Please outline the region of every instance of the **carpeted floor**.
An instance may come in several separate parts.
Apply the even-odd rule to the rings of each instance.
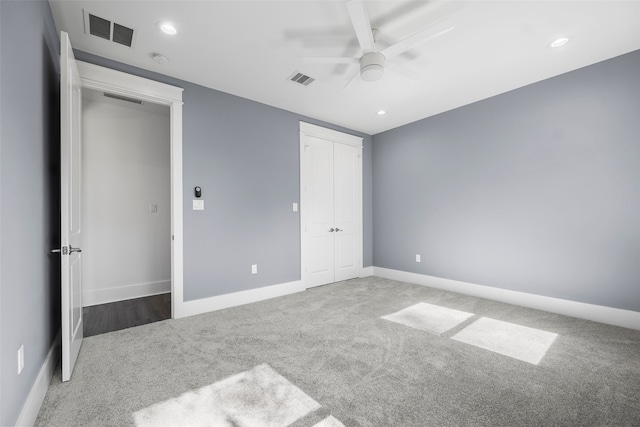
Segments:
[[[223,391],[222,385],[265,368],[281,383],[290,383],[315,403],[291,427],[322,425],[369,426],[640,426],[640,332],[409,284],[373,277],[342,282],[279,298],[179,320],[169,320],[85,339],[71,382],[61,384],[59,370],[55,374],[37,420],[39,426],[135,425],[135,419],[168,402],[179,402],[197,390]],[[557,334],[538,365],[454,339],[479,317]],[[381,318],[422,302],[475,315],[442,333],[431,333]],[[493,324],[484,321],[476,325],[485,331]],[[461,336],[469,341],[470,328]]]

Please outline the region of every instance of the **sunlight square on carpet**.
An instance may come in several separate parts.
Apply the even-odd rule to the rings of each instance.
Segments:
[[[421,302],[391,314],[381,317],[381,318],[420,330],[436,334],[441,334],[463,322],[474,315],[474,314]]]
[[[221,427],[262,426],[267,427],[286,426],[320,408],[322,406],[266,364],[261,364],[250,370],[227,378],[199,389],[187,392],[177,397],[148,407],[133,413],[135,423],[137,427],[166,426],[212,426]]]
[[[482,317],[471,324],[453,336],[452,339],[510,357],[536,365],[541,361],[556,338],[558,334],[489,318]]]
[[[346,427],[341,422],[334,417],[330,415],[314,425],[313,427]]]

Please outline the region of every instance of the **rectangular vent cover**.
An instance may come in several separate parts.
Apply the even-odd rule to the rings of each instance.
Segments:
[[[85,33],[99,37],[128,47],[132,47],[134,40],[135,31],[128,27],[97,16],[83,10],[84,14]]]
[[[133,38],[133,29],[121,25],[114,22],[113,35],[113,42],[119,43],[128,47],[132,47],[131,46]]]
[[[109,40],[110,40],[110,34],[111,22],[102,18],[89,14],[89,20],[90,34]]]
[[[115,94],[104,92],[103,91],[103,95],[106,97],[119,100],[137,104],[142,105],[144,101],[137,99],[131,98]]]
[[[306,86],[310,85],[315,79],[303,74],[298,72],[294,72],[289,78],[289,80],[303,85]]]

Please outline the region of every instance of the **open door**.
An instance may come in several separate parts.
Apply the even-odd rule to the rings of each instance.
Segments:
[[[61,32],[61,178],[61,246],[60,250],[61,260],[62,352],[62,381],[69,381],[83,340],[82,296],[81,277],[82,270],[81,237],[81,138],[82,134],[81,119],[82,97],[80,77],[67,32]]]

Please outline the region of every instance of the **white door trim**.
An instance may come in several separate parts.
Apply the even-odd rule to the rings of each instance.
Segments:
[[[300,121],[300,133],[331,141],[354,146],[362,148],[363,144],[363,138],[337,131]]]
[[[177,87],[80,61],[77,61],[78,67],[82,81],[82,87],[139,99],[157,104],[166,105],[170,107],[171,193],[171,231],[173,238],[171,256],[171,266],[172,318],[183,317],[184,307],[183,294],[183,222],[182,167],[182,88]]]
[[[310,136],[326,140],[331,142],[353,146],[359,149],[359,157],[360,161],[358,173],[359,185],[358,183],[357,205],[359,222],[358,229],[358,241],[357,245],[358,249],[357,253],[358,263],[358,276],[362,278],[363,272],[363,199],[362,158],[363,138],[304,122],[299,121],[300,145],[300,226],[301,250],[300,254],[301,262],[301,282],[305,287],[309,287],[309,280],[305,273],[305,267],[308,263],[308,251],[305,247],[304,235],[305,219],[305,204],[303,195],[305,182],[307,178],[307,172],[304,168],[304,136]]]

